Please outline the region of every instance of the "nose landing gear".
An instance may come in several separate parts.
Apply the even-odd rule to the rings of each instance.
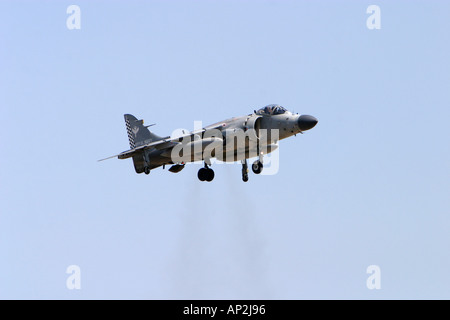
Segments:
[[[256,160],[252,165],[252,171],[256,174],[260,174],[262,172],[263,168],[263,164],[260,160]]]

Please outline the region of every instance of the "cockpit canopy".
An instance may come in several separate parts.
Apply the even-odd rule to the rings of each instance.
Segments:
[[[275,115],[284,114],[287,110],[281,106],[276,104],[270,104],[272,105],[268,105],[260,109],[256,112],[256,114],[261,115]]]

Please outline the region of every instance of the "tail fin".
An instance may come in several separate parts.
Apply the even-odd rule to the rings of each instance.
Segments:
[[[126,114],[124,115],[126,126],[127,132],[129,140],[130,148],[133,149],[140,146],[151,142],[156,141],[162,138],[150,132],[147,127],[143,125],[144,120],[139,120],[131,114]]]

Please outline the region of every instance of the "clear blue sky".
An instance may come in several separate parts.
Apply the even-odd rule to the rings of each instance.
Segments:
[[[450,298],[450,157],[448,125],[450,118],[450,1],[19,1],[0,1],[0,106],[2,115],[0,173],[0,298],[117,299],[125,298],[152,299],[339,299]],[[177,128],[192,129],[194,119],[209,124],[232,116],[243,115],[273,102],[295,111],[317,116],[319,124],[307,133],[280,142],[280,171],[274,176],[251,176],[248,184],[241,181],[239,164],[214,166],[216,177],[212,183],[200,183],[196,177],[200,164],[191,164],[177,175],[158,168],[148,176],[135,174],[131,160],[95,161],[128,149],[123,113],[131,113],[156,125],[153,129],[156,134],[167,135]],[[66,9],[71,3],[81,7],[81,30],[66,29]],[[66,267],[77,264],[81,269],[81,290],[66,289]],[[366,8],[373,3],[381,7],[381,30],[368,30]],[[381,272],[381,290],[369,290],[366,285],[368,265],[379,265]]]

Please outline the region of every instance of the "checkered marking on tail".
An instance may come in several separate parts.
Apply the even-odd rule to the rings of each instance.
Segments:
[[[127,118],[125,121],[126,123],[126,127],[129,140],[130,148],[133,149],[135,148],[135,144],[133,134],[131,127],[130,122]]]

